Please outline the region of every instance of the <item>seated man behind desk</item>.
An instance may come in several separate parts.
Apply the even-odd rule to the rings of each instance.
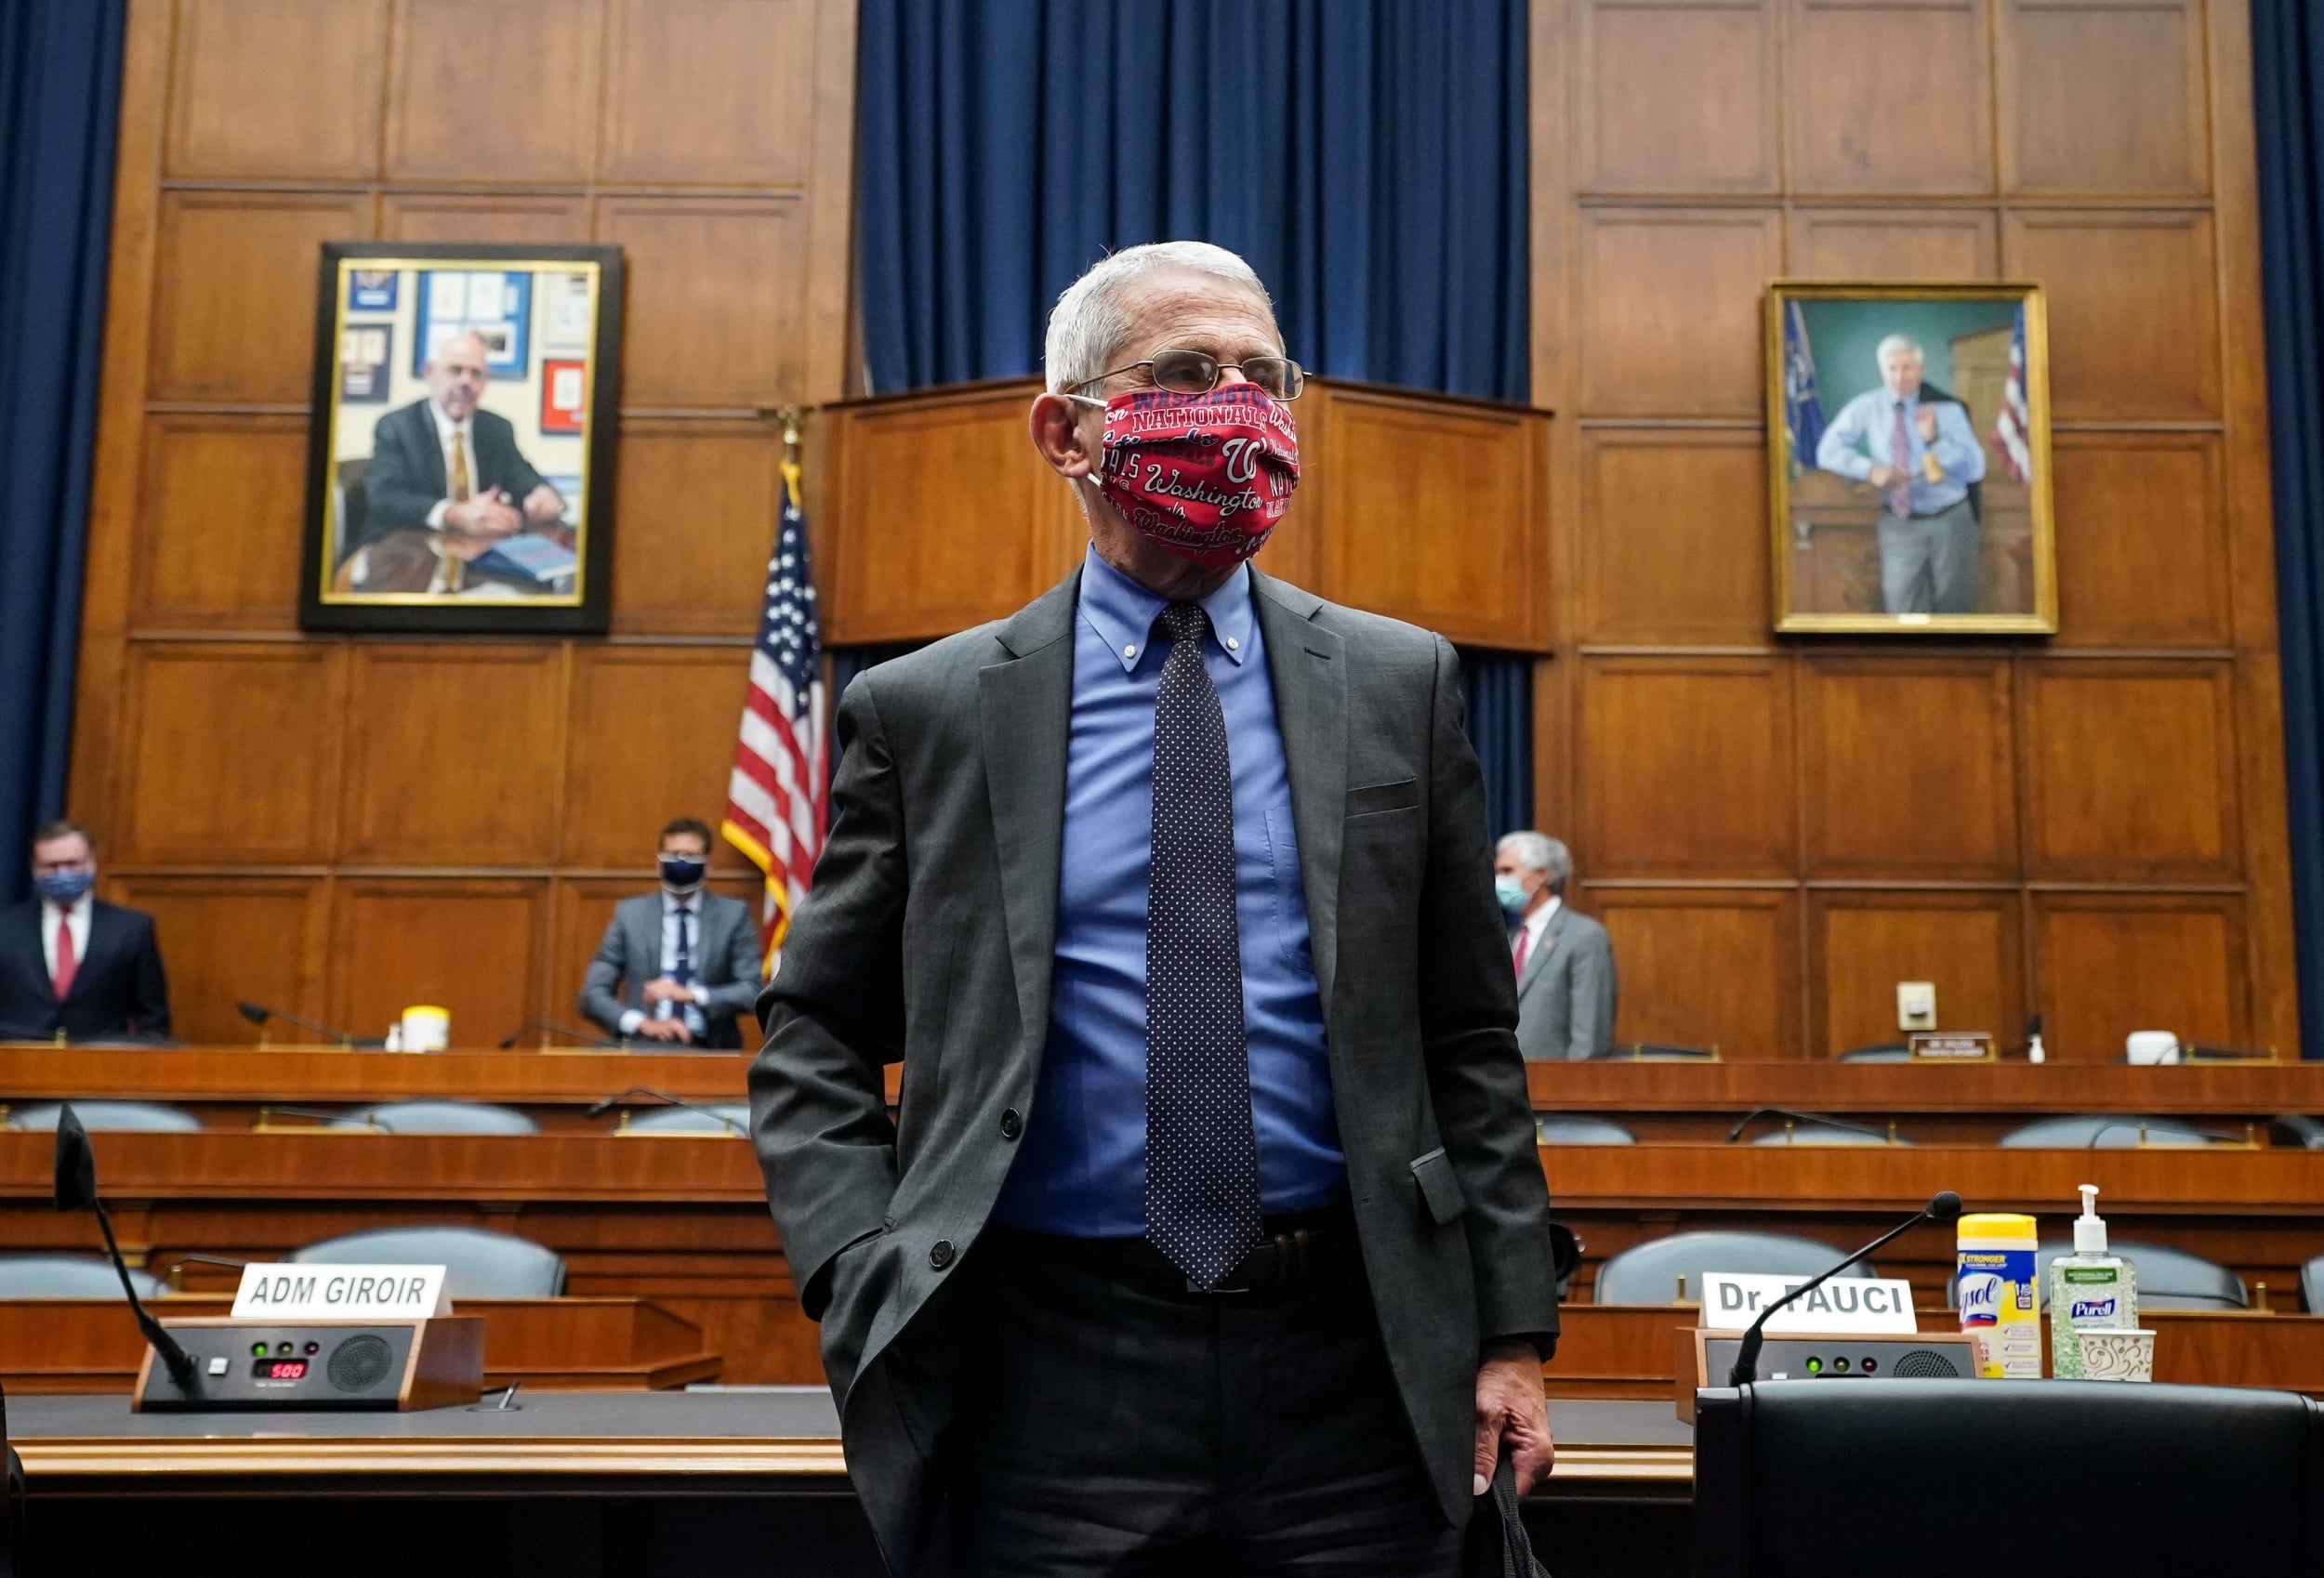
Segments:
[[[693,818],[672,821],[661,833],[658,856],[662,891],[620,901],[589,966],[579,999],[580,1011],[613,1035],[723,1049],[742,1046],[735,1016],[750,1008],[762,983],[757,926],[747,904],[703,890],[711,835],[708,827]]]
[[[84,828],[61,820],[41,828],[32,844],[32,872],[36,897],[0,914],[0,1037],[47,1040],[60,1033],[73,1040],[166,1039],[172,1033],[165,974],[152,918],[139,912],[94,900],[91,893],[96,869],[93,840]]]
[[[1618,987],[1609,936],[1602,925],[1565,907],[1562,897],[1572,873],[1571,856],[1563,843],[1530,830],[1508,834],[1496,845],[1496,891],[1512,926],[1512,964],[1519,980],[1518,1044],[1527,1060],[1576,1060],[1587,1059],[1613,1045]]]

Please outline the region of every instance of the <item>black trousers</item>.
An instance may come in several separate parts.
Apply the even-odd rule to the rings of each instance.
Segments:
[[[1295,1574],[1314,1578],[1450,1578],[1459,1566],[1461,1534],[1439,1507],[1398,1394],[1360,1265],[1353,1258],[1290,1286],[1235,1294],[1190,1294],[1182,1282],[1092,1266],[1065,1242],[994,1227],[972,1252],[973,1319],[967,1400],[948,1459],[951,1566],[959,1578],[1070,1578],[1141,1574],[1187,1578]]]

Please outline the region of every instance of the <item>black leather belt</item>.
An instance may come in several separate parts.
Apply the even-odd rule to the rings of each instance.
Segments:
[[[1079,1238],[1037,1232],[994,1224],[990,1231],[1034,1253],[1090,1269],[1116,1280],[1161,1291],[1202,1296],[1256,1292],[1293,1287],[1360,1269],[1361,1259],[1352,1206],[1344,1203],[1316,1210],[1265,1216],[1261,1222],[1266,1240],[1253,1247],[1216,1288],[1198,1289],[1150,1242],[1142,1238]]]

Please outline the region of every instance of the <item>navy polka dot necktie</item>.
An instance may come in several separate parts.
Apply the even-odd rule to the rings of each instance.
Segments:
[[[1146,956],[1146,1236],[1198,1288],[1216,1286],[1262,1238],[1236,910],[1232,782],[1223,713],[1201,651],[1209,620],[1198,603],[1172,603],[1158,618],[1171,643],[1156,695]]]

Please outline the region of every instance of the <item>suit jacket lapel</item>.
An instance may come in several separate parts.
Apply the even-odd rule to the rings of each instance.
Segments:
[[[997,636],[1009,656],[979,672],[981,743],[1001,885],[1005,923],[1027,1051],[1037,1062],[1045,1045],[1056,932],[1074,655],[1072,633],[1081,573],[1077,571],[1013,617]]]
[[[1314,597],[1252,571],[1254,603],[1263,638],[1287,767],[1320,1005],[1328,1024],[1337,964],[1337,926],[1347,783],[1347,680],[1340,637],[1313,622],[1323,604]]]
[[[107,905],[92,901],[85,946],[76,961],[73,980],[62,1001],[69,1002],[79,995],[91,972],[91,968],[115,940],[115,927]]]
[[[1520,994],[1529,988],[1544,970],[1565,926],[1567,912],[1562,903],[1544,927],[1540,937],[1528,953],[1519,984]]]
[[[46,906],[36,900],[28,904],[22,913],[29,915],[29,924],[11,927],[7,945],[18,954],[18,966],[27,982],[36,985],[40,998],[53,999],[53,985],[43,946],[43,929],[46,924]]]

